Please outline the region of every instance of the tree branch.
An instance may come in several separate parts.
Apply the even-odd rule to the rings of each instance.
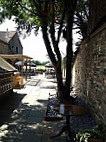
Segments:
[[[63,28],[63,23],[65,16],[65,10],[66,12],[65,8],[66,7],[64,7],[62,16],[59,29],[58,33],[57,42],[58,44],[60,39],[61,34],[62,26]]]
[[[39,0],[39,7],[35,0],[33,0],[33,2],[40,16],[41,14],[41,1]]]
[[[42,29],[43,37],[46,47],[48,54],[55,68],[57,63],[57,62],[54,54],[52,50],[48,36],[47,29],[47,25],[44,18],[43,20],[42,18]]]
[[[53,7],[52,14],[52,20],[50,28],[50,32],[53,45],[55,45],[55,34],[54,21],[55,17],[54,8],[54,3],[53,5],[52,9]]]
[[[52,22],[50,28],[50,33],[53,45],[54,50],[56,54],[58,61],[61,62],[61,56],[58,46],[58,41],[56,41],[55,36],[55,30],[54,26],[55,22],[54,24],[55,15],[54,10],[55,12],[54,8],[54,4],[53,6],[52,17]]]
[[[26,10],[31,13],[31,14],[35,16],[39,16],[40,15],[27,8],[21,4],[20,3],[19,1],[18,3],[21,8]]]

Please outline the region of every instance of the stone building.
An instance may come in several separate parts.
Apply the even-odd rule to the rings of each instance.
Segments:
[[[0,31],[0,54],[22,54],[23,52],[23,48],[21,44],[20,40],[16,31],[8,31],[8,30],[5,32]]]

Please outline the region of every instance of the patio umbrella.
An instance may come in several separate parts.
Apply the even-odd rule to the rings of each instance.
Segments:
[[[54,66],[50,63],[47,63],[45,66],[45,67],[52,68]]]
[[[36,64],[32,62],[31,63],[27,63],[27,66],[37,67],[36,66]],[[22,63],[23,62],[19,61],[14,64],[17,66],[21,66],[22,64]],[[23,65],[23,66],[26,65],[25,61],[24,60]]]
[[[22,62],[20,61],[19,61],[14,64],[17,66],[21,66],[22,64]],[[25,66],[25,62],[23,62],[23,66],[24,64]]]
[[[32,62],[27,64],[29,66],[36,67],[36,64]]]

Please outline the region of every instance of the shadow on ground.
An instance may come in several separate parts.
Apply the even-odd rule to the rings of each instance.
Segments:
[[[11,116],[11,115],[16,108],[18,108],[18,107],[20,103],[23,98],[23,96],[24,98],[26,94],[18,94],[13,92],[10,96],[7,97],[0,101],[0,126],[6,122]]]
[[[37,102],[35,102],[39,104],[31,105],[27,104],[29,103],[23,103],[21,102],[22,98],[26,95],[14,94],[14,95],[8,98],[5,103],[3,102],[1,106],[2,106],[2,109],[9,110],[8,114],[6,117],[2,117],[3,120],[1,124],[3,125],[0,128],[0,141],[5,142],[29,142],[33,141],[42,142],[40,141],[44,142],[42,139],[45,134],[50,133],[50,130],[49,131],[48,128],[47,124],[45,124],[44,119],[45,111],[47,100],[37,100]],[[48,124],[50,129],[50,126],[52,129],[52,126],[51,124]],[[9,109],[8,106],[11,106]],[[49,135],[48,137],[45,137],[48,139]],[[0,115],[2,115],[1,113]],[[52,130],[51,128],[51,132]],[[8,119],[5,119],[6,118]]]

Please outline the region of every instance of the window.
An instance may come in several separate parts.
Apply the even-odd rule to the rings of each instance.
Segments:
[[[16,53],[18,53],[18,47],[16,47]]]

